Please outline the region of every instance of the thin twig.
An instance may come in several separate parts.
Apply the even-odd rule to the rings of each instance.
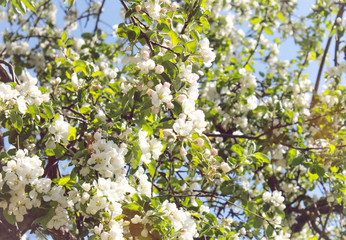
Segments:
[[[104,4],[105,4],[105,0],[103,0],[97,14],[97,17],[94,30],[94,32],[95,34],[98,28],[98,24],[100,20],[100,18]]]
[[[316,80],[312,98],[310,106],[310,108],[313,108],[316,103],[316,95],[318,91],[320,81],[322,73],[322,72],[326,58],[331,42],[332,38],[332,36],[329,36],[322,58],[319,68],[317,78]],[[340,8],[333,25],[331,29],[331,33],[336,25],[336,22],[338,17],[342,17],[345,5],[343,4],[339,6],[341,7]]]
[[[264,28],[264,27],[262,24],[260,31],[256,40],[256,44],[254,49],[252,49],[252,51],[250,55],[248,56],[247,60],[243,66],[243,69],[246,65],[247,67],[247,65],[254,54],[256,50],[259,45],[261,36],[263,32]]]

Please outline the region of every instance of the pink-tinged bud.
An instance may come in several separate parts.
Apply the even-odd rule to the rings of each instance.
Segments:
[[[153,115],[154,114],[158,114],[159,112],[159,108],[154,107],[152,110]]]
[[[96,85],[97,90],[103,89],[102,88],[102,86],[98,84],[99,85]]]
[[[148,89],[147,93],[149,96],[153,96],[152,95],[154,91],[152,89]]]
[[[169,18],[166,20],[170,23],[172,23],[172,19],[170,18]]]
[[[220,166],[221,170],[225,173],[229,172],[231,169],[229,165],[227,164],[229,163],[223,162],[222,162]]]
[[[142,53],[142,57],[144,60],[148,60],[150,56],[149,52],[145,51]]]
[[[154,83],[153,81],[149,81],[147,84],[147,85],[149,88],[153,87]]]
[[[170,83],[166,82],[165,82],[163,86],[163,87],[170,88]]]
[[[212,155],[217,156],[218,154],[218,150],[214,148],[213,147],[211,151]]]
[[[340,25],[342,21],[343,20],[339,17],[337,17],[336,22],[339,26]]]
[[[155,68],[155,73],[158,74],[162,74],[164,71],[164,67],[161,65],[157,65]]]
[[[174,109],[174,104],[172,102],[168,102],[170,103],[167,103],[167,108],[172,109]]]
[[[138,5],[136,7],[136,11],[139,12],[140,12],[142,8],[140,7],[142,6]]]
[[[170,130],[168,129],[163,129],[162,131],[164,136],[166,137],[170,135],[171,135]]]
[[[197,140],[196,138],[196,142],[197,146],[202,147],[204,144],[204,140],[202,138],[198,138]]]
[[[182,146],[180,150],[180,154],[182,157],[186,157],[187,153],[186,149]]]
[[[118,134],[117,133],[113,133],[112,136],[113,138],[117,138],[118,136]]]
[[[140,92],[141,91],[143,90],[143,86],[142,85],[138,85],[137,88]]]
[[[172,11],[176,11],[178,7],[178,6],[177,2],[173,2],[170,6],[172,10]]]
[[[185,101],[187,97],[186,96],[186,95],[181,94],[177,97],[177,101],[181,103]]]
[[[168,11],[167,10],[166,8],[161,8],[160,12],[164,14]]]

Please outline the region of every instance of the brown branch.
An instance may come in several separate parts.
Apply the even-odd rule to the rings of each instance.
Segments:
[[[277,224],[271,220],[264,217],[255,213],[252,211],[244,208],[230,201],[224,197],[215,195],[216,194],[210,194],[206,193],[207,194],[188,194],[170,195],[161,195],[156,197],[175,197],[173,198],[182,197],[212,197],[220,199],[235,207],[239,208],[265,221],[274,228],[275,228],[274,225],[279,225],[281,224]]]
[[[100,18],[104,4],[105,4],[105,0],[103,0],[97,14],[97,17],[94,30],[94,32],[95,34],[98,28],[98,26],[100,19]]]
[[[20,84],[17,78],[16,77],[13,66],[8,62],[0,59],[0,77],[1,81],[6,83],[7,82],[14,82],[18,84]],[[10,71],[11,75],[11,79],[6,69],[1,66],[1,64],[3,64],[7,66]]]
[[[75,237],[68,229],[64,227],[60,227],[58,230],[54,229],[47,229],[47,231],[51,236],[54,240],[75,240],[79,239]]]
[[[252,49],[252,51],[250,55],[248,56],[247,60],[243,66],[243,68],[247,65],[254,54],[256,50],[259,45],[260,39],[264,29],[264,27],[262,24],[260,31],[256,40],[256,44],[254,49]]]
[[[316,103],[316,95],[318,91],[320,81],[322,73],[322,72],[326,58],[331,42],[332,38],[332,36],[329,36],[322,58],[319,68],[317,78],[315,84],[314,90],[313,92],[313,96],[311,101],[310,108],[313,108]],[[343,3],[341,6],[340,4],[340,8],[333,25],[331,30],[332,32],[335,26],[336,26],[336,22],[338,17],[342,18],[342,17],[344,10],[345,5]]]
[[[247,139],[258,140],[260,136],[257,137],[255,136],[238,135],[236,135],[225,133],[213,134],[209,133],[205,133],[206,136],[211,137],[216,137],[233,138],[243,138]]]
[[[153,56],[155,52],[154,53],[153,45],[155,45],[170,51],[177,55],[178,56],[180,56],[180,54],[172,49],[168,47],[162,45],[149,39],[147,35],[140,28],[140,36],[144,38]],[[140,27],[137,23],[136,20],[147,30],[150,28],[148,27],[137,18],[135,16],[131,16],[133,17],[130,17],[131,21],[135,26]],[[120,1],[124,7],[126,11],[126,13],[129,9],[125,2],[122,0],[120,0]]]
[[[335,48],[334,51],[334,65],[336,66],[340,65],[338,63],[339,54],[339,50],[340,40],[338,34],[336,34]]]
[[[172,49],[168,47],[164,46],[160,44],[150,40],[152,44],[158,46],[167,50],[171,52],[172,52],[178,56],[180,56],[180,53],[178,53]]]
[[[4,140],[1,131],[0,134],[0,153],[5,152]]]
[[[140,35],[145,39],[150,50],[153,55],[154,55],[154,50],[152,46],[151,41],[145,33],[140,29]],[[126,11],[126,13],[129,9],[125,2],[122,0],[119,1],[122,3],[122,4]],[[134,25],[138,27],[138,25],[135,20],[134,17],[130,17],[131,21]]]
[[[330,240],[330,239],[327,234],[323,231],[319,229],[315,222],[315,219],[311,220],[310,221],[311,225],[316,232],[320,235],[320,237],[324,238],[326,240]]]
[[[187,27],[193,16],[193,8],[192,8],[189,14],[187,21],[185,22],[183,27],[180,33],[180,34],[184,34]]]
[[[23,221],[15,224],[15,225],[9,224],[5,218],[4,219],[3,213],[4,209],[0,208],[0,240],[20,240],[22,236],[23,236],[25,232],[32,228],[32,223],[35,219],[35,217],[31,214],[31,210],[28,210],[28,214],[25,215]]]
[[[280,144],[284,146],[286,146],[290,148],[303,151],[316,150],[326,150],[330,148],[326,147],[307,147],[305,148],[301,147],[297,147],[290,144],[280,142],[277,144]],[[339,148],[338,149],[346,147],[346,145],[336,145],[335,148]]]

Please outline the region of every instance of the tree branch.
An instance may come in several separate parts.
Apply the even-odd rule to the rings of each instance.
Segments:
[[[316,103],[316,95],[318,91],[320,81],[322,73],[322,72],[328,51],[331,43],[332,37],[333,36],[329,36],[322,58],[319,68],[317,78],[315,84],[314,90],[313,92],[313,96],[311,101],[310,108],[313,108]],[[333,31],[333,30],[336,25],[337,18],[339,17],[341,18],[343,14],[344,10],[344,4],[343,4],[339,6],[341,7],[340,8],[335,20],[332,28],[331,31]]]

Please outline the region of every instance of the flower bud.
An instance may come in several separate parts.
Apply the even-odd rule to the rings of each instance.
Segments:
[[[155,73],[158,74],[162,74],[164,71],[164,67],[161,65],[157,65],[155,68]]]
[[[152,89],[148,89],[147,93],[149,96],[153,96],[152,95],[154,91]]]
[[[141,6],[139,5],[137,5],[135,9],[136,9],[136,12],[140,12],[141,10]]]
[[[180,154],[182,157],[186,157],[187,153],[186,149],[182,146],[180,150]]]
[[[186,100],[186,96],[182,94],[180,94],[179,96],[178,94],[177,101],[181,103],[185,101]]]
[[[227,164],[229,163],[223,162],[222,162],[220,166],[221,170],[225,173],[229,172],[231,169],[229,165]]]
[[[204,140],[202,138],[198,138],[197,140],[196,138],[196,142],[197,146],[202,147],[204,144]]]
[[[159,108],[155,107],[152,109],[152,113],[154,114],[158,114],[159,112]]]
[[[214,148],[213,147],[211,151],[212,155],[217,156],[218,154],[218,150]]]
[[[170,83],[166,82],[163,84],[163,87],[170,88]]]
[[[167,108],[172,109],[174,109],[174,104],[172,102],[168,102],[170,103],[167,103]]]

